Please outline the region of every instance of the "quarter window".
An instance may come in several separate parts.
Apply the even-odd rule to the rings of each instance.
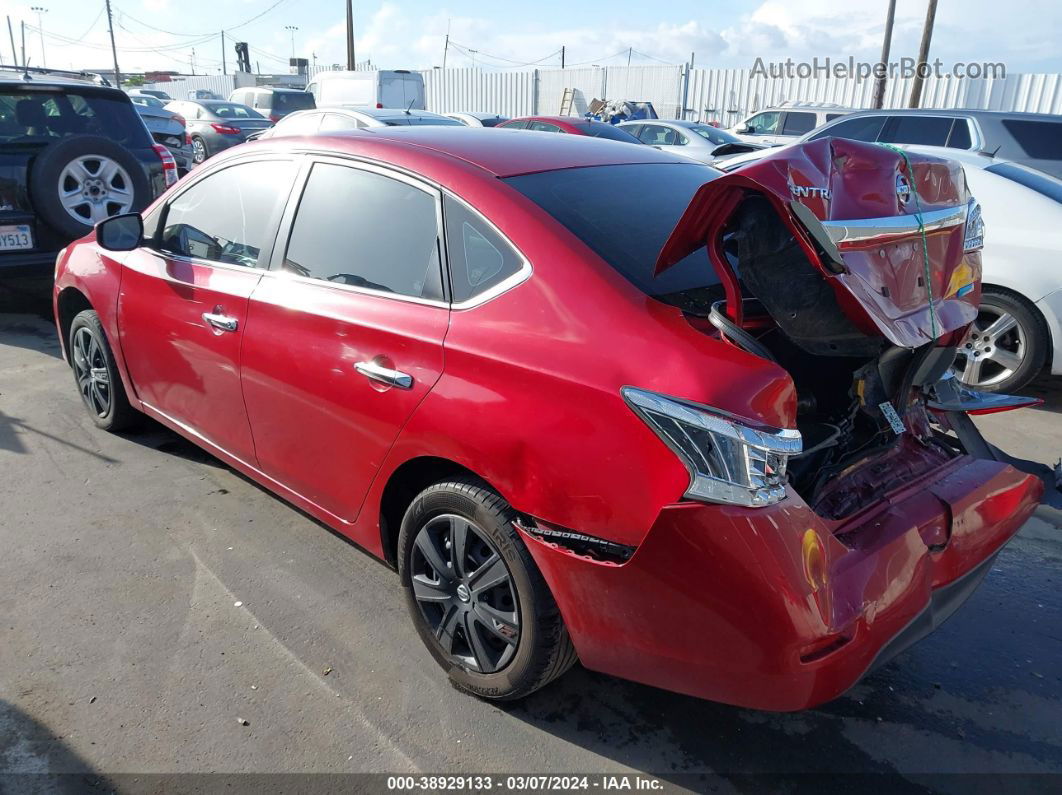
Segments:
[[[886,126],[880,140],[889,143],[940,146],[945,146],[954,121],[954,117],[905,115],[892,117]]]
[[[447,196],[443,203],[447,240],[447,250],[451,279],[453,302],[460,303],[488,290],[519,271],[523,265],[520,257],[504,239],[479,217],[461,203]]]
[[[336,114],[326,114],[321,122],[320,132],[348,131],[358,129],[363,126],[359,122],[354,119]]]
[[[288,272],[329,282],[419,298],[442,299],[436,198],[433,194],[400,180],[362,169],[326,163],[316,163],[312,170],[298,206],[282,267]]]
[[[295,166],[291,161],[268,160],[231,166],[206,177],[178,195],[167,207],[159,248],[169,253],[227,264],[249,267],[265,266],[260,255],[276,225],[280,209],[289,194],[295,175]]]

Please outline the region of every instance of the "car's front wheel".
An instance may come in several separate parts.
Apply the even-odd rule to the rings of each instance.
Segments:
[[[966,386],[979,391],[1010,393],[1019,391],[1038,375],[1045,363],[1048,349],[1048,331],[1042,317],[1031,303],[1015,293],[990,287],[983,292],[979,313],[966,338],[959,348],[955,369],[957,376]]]
[[[528,695],[562,674],[576,662],[575,650],[547,585],[512,523],[517,514],[498,494],[476,478],[458,478],[430,486],[415,498],[403,518],[399,538],[399,571],[410,614],[425,645],[458,688],[488,699],[509,700]]]
[[[77,386],[83,401],[94,423],[103,430],[116,431],[132,426],[138,418],[138,413],[129,403],[111,350],[98,315],[94,310],[84,310],[74,317],[70,327],[68,342],[69,357]]]

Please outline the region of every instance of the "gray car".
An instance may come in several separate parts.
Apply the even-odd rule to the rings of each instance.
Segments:
[[[710,165],[720,158],[767,148],[766,145],[745,141],[724,130],[703,123],[681,120],[666,120],[655,119],[624,122],[617,126],[638,138],[642,142],[662,150],[679,154]]]
[[[191,139],[193,163],[199,164],[218,152],[244,142],[253,134],[268,129],[273,123],[248,106],[223,100],[177,100],[166,105],[166,109],[176,112],[185,118]]]
[[[1057,115],[965,109],[947,110],[925,109],[885,109],[856,112],[818,127],[803,138],[801,142],[832,136],[871,142],[933,146],[962,150],[984,152],[1062,178],[1062,116]]]
[[[420,110],[392,109],[380,109],[361,107],[335,106],[295,112],[286,116],[271,129],[254,135],[254,139],[284,136],[311,135],[378,127],[435,125],[452,126],[466,126],[456,120],[442,115]]]
[[[152,136],[155,142],[166,147],[176,160],[179,177],[185,174],[192,169],[192,148],[185,121],[178,113],[166,109],[164,102],[150,95],[131,95],[130,99]]]
[[[467,126],[474,127],[493,127],[503,122],[508,121],[510,117],[492,113],[464,112],[446,114],[448,117],[456,120]]]

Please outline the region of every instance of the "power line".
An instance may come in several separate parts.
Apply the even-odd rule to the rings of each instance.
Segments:
[[[518,61],[503,57],[490,54],[480,50],[474,50],[476,55],[512,64],[516,66],[530,66],[542,63],[543,61],[559,56],[560,48],[539,59],[534,61]],[[450,38],[449,46],[455,47],[468,55],[475,48],[470,48],[460,44]]]

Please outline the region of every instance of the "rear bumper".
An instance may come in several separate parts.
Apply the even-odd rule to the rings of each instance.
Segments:
[[[24,253],[12,252],[0,254],[0,277],[27,276],[46,276],[50,277],[53,275],[58,251],[48,251],[46,252],[28,252]]]
[[[762,510],[685,502],[665,508],[632,559],[621,565],[597,562],[527,535],[529,546],[558,603],[584,667],[698,697],[754,708],[784,711],[808,708],[835,698],[855,684],[874,664],[881,664],[941,623],[976,587],[996,554],[1033,512],[1043,491],[1041,481],[1001,463],[962,457],[914,485],[889,495],[874,507],[845,522],[824,522],[793,493],[783,502]]]

